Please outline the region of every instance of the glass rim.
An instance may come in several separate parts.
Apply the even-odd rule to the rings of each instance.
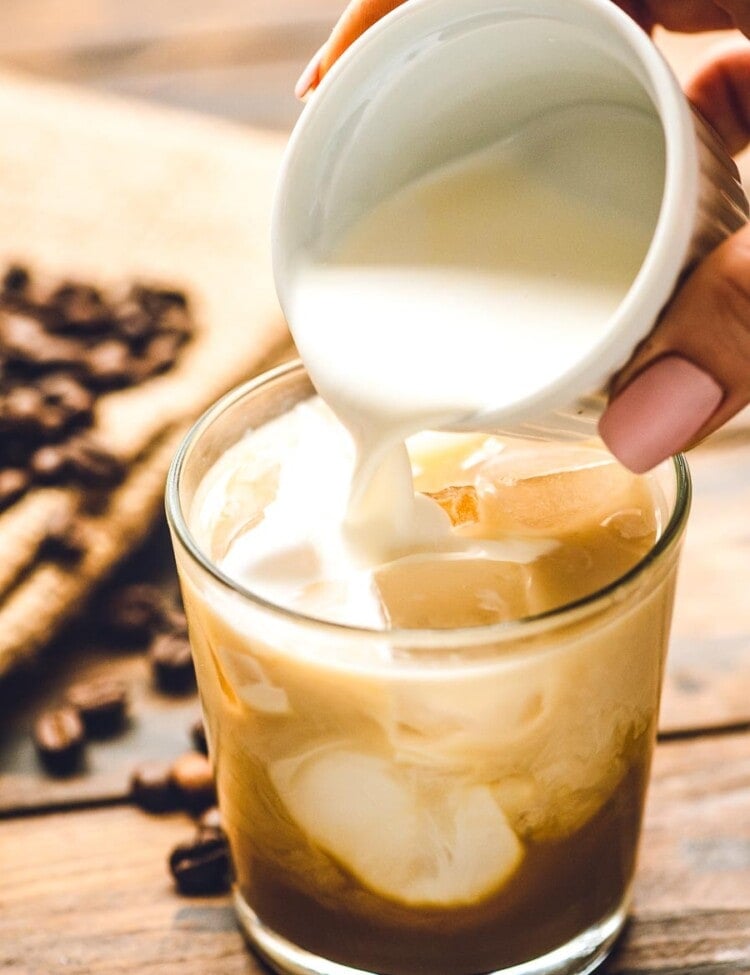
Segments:
[[[676,495],[671,513],[663,532],[646,554],[625,573],[603,587],[573,602],[535,614],[508,621],[457,628],[404,628],[382,629],[336,622],[298,612],[263,598],[228,575],[210,559],[193,536],[182,509],[179,492],[182,476],[192,448],[219,417],[241,400],[256,393],[265,386],[294,373],[305,372],[304,364],[298,358],[264,372],[232,389],[220,398],[197,419],[185,434],[172,460],[167,477],[165,497],[168,525],[191,560],[225,589],[279,620],[299,627],[314,628],[338,637],[345,635],[353,639],[381,642],[385,639],[398,645],[425,646],[485,643],[496,641],[505,642],[523,636],[531,636],[550,628],[572,624],[596,611],[635,588],[644,572],[666,554],[680,538],[689,513],[692,497],[692,487],[688,465],[685,456],[679,453],[663,463],[672,463],[676,484]]]

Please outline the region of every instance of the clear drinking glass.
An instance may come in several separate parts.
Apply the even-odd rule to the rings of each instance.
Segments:
[[[169,476],[167,504],[221,809],[235,867],[235,902],[240,921],[254,948],[279,971],[296,975],[476,975],[489,972],[519,975],[577,975],[592,970],[609,951],[625,921],[654,739],[679,552],[689,507],[690,487],[686,462],[679,456],[654,473],[666,503],[663,531],[650,552],[621,579],[573,605],[515,622],[459,629],[374,631],[319,621],[273,605],[226,577],[197,542],[190,526],[191,503],[206,471],[238,440],[315,393],[302,366],[295,363],[275,370],[225,396],[193,427],[176,456]],[[455,843],[438,854],[431,836],[452,822]],[[428,848],[434,856],[416,887],[409,871]],[[433,895],[446,876],[453,878],[453,901],[446,905]],[[485,880],[506,863],[508,879],[488,893]],[[513,832],[498,819],[497,804],[515,826]]]

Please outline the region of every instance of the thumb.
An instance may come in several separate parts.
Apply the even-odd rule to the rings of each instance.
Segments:
[[[750,224],[719,246],[691,273],[657,326],[614,380],[609,406],[600,420],[599,433],[613,454],[627,467],[641,474],[680,450],[686,449],[720,427],[750,401]]]

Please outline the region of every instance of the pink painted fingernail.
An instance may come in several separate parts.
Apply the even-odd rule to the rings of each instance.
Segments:
[[[300,76],[295,86],[294,91],[295,95],[298,99],[302,99],[319,80],[319,76],[321,57],[321,51],[318,51],[313,57],[307,65]]]
[[[599,434],[609,449],[624,466],[637,473],[644,473],[689,444],[711,418],[723,399],[725,393],[713,377],[688,360],[675,354],[658,360],[642,372],[612,401],[599,422]]]

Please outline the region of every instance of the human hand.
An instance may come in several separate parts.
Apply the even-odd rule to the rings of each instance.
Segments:
[[[657,325],[612,383],[609,406],[600,420],[599,433],[613,454],[631,470],[643,473],[676,452],[687,449],[717,429],[750,402],[750,223],[713,251],[686,279]],[[740,41],[703,63],[686,86],[686,94],[718,132],[733,155],[750,143],[750,44]],[[620,0],[619,5],[650,32],[658,23],[669,29],[691,32],[736,27],[750,37],[750,1],[741,0]],[[352,0],[331,34],[300,77],[294,92],[301,97],[317,85],[336,60],[368,27],[407,0]]]

